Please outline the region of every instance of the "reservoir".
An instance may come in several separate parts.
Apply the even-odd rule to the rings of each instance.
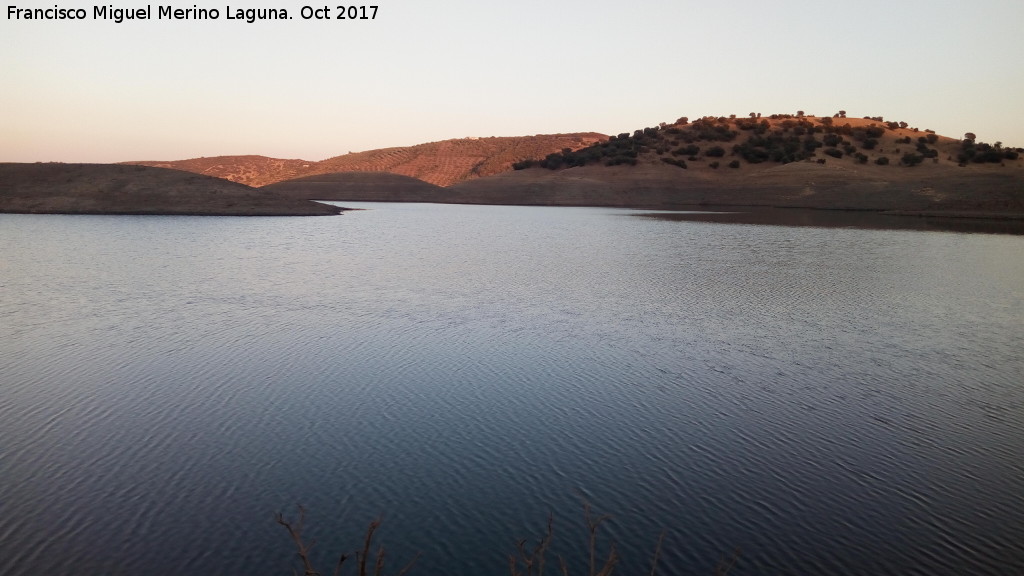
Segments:
[[[0,574],[279,575],[298,569],[294,546],[273,513],[296,519],[296,504],[306,507],[305,534],[320,572],[331,573],[338,554],[357,551],[370,521],[382,519],[376,541],[387,549],[387,575],[419,555],[409,575],[505,575],[519,539],[535,541],[553,524],[549,571],[565,556],[572,574],[586,573],[587,538],[583,502],[609,517],[598,533],[601,552],[615,542],[622,574],[650,573],[651,557],[662,535],[657,574],[712,574],[718,561],[739,553],[731,574],[1021,574],[1024,563],[1024,235],[673,221],[620,209],[344,203],[365,210],[319,218],[0,215]]]

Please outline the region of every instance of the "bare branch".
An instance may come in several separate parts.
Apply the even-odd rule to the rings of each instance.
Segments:
[[[302,562],[305,576],[320,576],[320,573],[314,569],[308,555],[309,551],[315,543],[315,540],[306,545],[303,541],[301,535],[304,527],[305,509],[300,505],[298,506],[299,516],[297,522],[293,524],[286,520],[282,513],[275,513],[275,520],[287,529],[296,547],[298,555]]]
[[[655,576],[657,563],[660,555],[660,552],[666,532],[663,530],[660,535],[652,558],[650,576]]]

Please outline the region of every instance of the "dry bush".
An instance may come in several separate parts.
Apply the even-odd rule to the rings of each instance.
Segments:
[[[547,556],[553,537],[553,517],[549,515],[544,535],[533,546],[529,546],[526,539],[521,539],[516,542],[515,552],[509,555],[508,561],[510,576],[543,576],[547,561]],[[621,559],[613,542],[609,545],[606,553],[600,551],[597,543],[599,527],[612,517],[608,515],[593,516],[589,502],[583,501],[584,517],[588,534],[588,561],[587,572],[582,576],[611,576]],[[302,565],[303,576],[322,576],[321,572],[317,571],[310,560],[309,552],[316,543],[314,539],[306,543],[302,536],[305,518],[305,509],[298,505],[298,519],[293,522],[288,520],[280,513],[275,513],[275,521],[286,528],[296,548],[297,555]],[[373,537],[382,522],[378,519],[369,524],[362,548],[354,553],[356,557],[355,572],[357,576],[368,576],[368,561],[373,557],[373,576],[384,576],[385,549],[381,546],[371,554]],[[714,570],[715,576],[726,576],[739,560],[738,548],[731,556],[720,559]],[[655,576],[665,534],[664,530],[657,541],[651,560],[650,576]],[[351,557],[351,553],[344,553],[339,556],[333,575],[340,576],[347,559]],[[570,576],[569,566],[562,556],[556,556],[560,576]],[[404,576],[414,564],[418,555],[395,575]],[[293,571],[296,576],[300,573]]]

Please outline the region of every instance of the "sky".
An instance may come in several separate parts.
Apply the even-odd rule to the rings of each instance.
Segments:
[[[316,161],[352,152],[457,138],[580,132],[622,133],[683,117],[807,112],[816,115],[880,116],[956,138],[973,131],[981,141],[1024,147],[1024,76],[1019,39],[1024,22],[1024,3],[1019,0],[863,2],[662,0],[516,0],[378,0],[375,20],[302,19],[301,8],[328,8],[336,18],[338,5],[286,0],[231,5],[220,0],[194,0],[171,7],[218,9],[218,20],[159,20],[155,3],[149,20],[117,22],[93,18],[94,7],[135,8],[147,5],[8,0],[0,30],[0,162],[117,162],[251,154]],[[9,8],[83,8],[88,18],[82,21],[13,19]],[[226,16],[239,8],[285,8],[293,19],[249,23]]]

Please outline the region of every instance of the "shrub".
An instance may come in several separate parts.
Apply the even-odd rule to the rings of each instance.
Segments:
[[[714,161],[708,164],[711,168],[716,169],[718,168],[720,164],[719,163],[718,161]]]
[[[713,146],[706,151],[704,155],[711,157],[724,157],[726,150],[720,146]]]
[[[836,158],[840,158],[843,156],[843,152],[835,148],[828,148],[824,150],[824,153],[832,157]]]
[[[884,135],[885,129],[879,126],[872,125],[865,129],[866,135],[871,138],[878,138]]]
[[[687,169],[687,165],[685,161],[679,160],[672,158],[661,158],[661,161],[667,164],[673,165],[683,169]]]
[[[924,156],[910,152],[903,155],[901,159],[901,164],[908,166],[915,166],[920,163],[924,160]]]
[[[868,157],[862,153],[859,152],[854,155],[857,162],[861,164],[866,164],[868,160]]]
[[[562,167],[564,162],[562,155],[558,153],[551,153],[542,160],[540,164],[542,167],[554,170]]]
[[[740,166],[740,162],[741,161],[733,159],[727,166],[734,169],[738,169]]]
[[[889,161],[888,157],[884,156],[879,156],[881,157],[876,158],[875,163],[876,164],[881,166],[890,164],[889,163]]]
[[[616,156],[606,160],[605,165],[608,166],[612,166],[624,164],[633,165],[637,165],[637,160],[635,157],[625,156]]]

